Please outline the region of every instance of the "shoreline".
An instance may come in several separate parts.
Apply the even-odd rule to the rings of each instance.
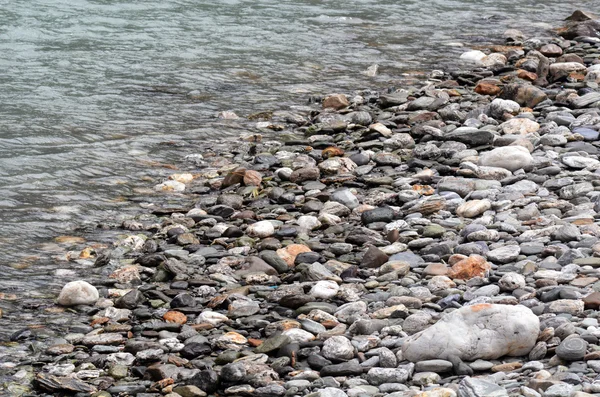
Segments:
[[[100,253],[88,279],[100,292],[100,298],[85,293],[75,310],[93,323],[73,325],[68,335],[47,337],[36,362],[44,363],[42,371],[15,371],[28,381],[37,372],[34,391],[25,393],[108,390],[108,394],[203,395],[197,388],[209,394],[282,396],[312,393],[316,396],[418,395],[416,389],[439,386],[438,396],[484,387],[513,392],[515,381],[521,394],[539,388],[578,386],[592,393],[600,390],[592,381],[553,378],[558,367],[594,360],[598,337],[580,323],[597,318],[598,298],[584,301],[595,288],[599,252],[597,223],[598,175],[597,143],[600,120],[591,106],[600,104],[600,70],[589,65],[594,60],[600,63],[600,40],[584,39],[573,45],[528,41],[528,57],[511,47],[505,54],[487,55],[473,50],[462,57],[482,63],[483,68],[433,76],[427,84],[386,93],[368,92],[348,98],[340,93],[322,98],[323,110],[307,113],[277,112],[261,126],[283,134],[292,129],[295,137],[283,142],[259,139],[256,133],[240,138],[233,148],[224,142],[212,152],[188,156],[196,171],[177,173],[154,190],[165,191],[163,205],[145,208],[150,213],[122,225],[129,237],[118,241],[114,249]],[[432,326],[445,313],[476,303],[509,306],[521,303],[545,326],[528,351],[529,359],[505,362],[507,353],[479,362],[461,350],[454,353],[460,360],[406,359],[409,336]],[[566,348],[568,355],[552,356],[563,344],[585,342],[584,354]],[[505,375],[486,379],[467,376],[488,374],[490,370]],[[17,338],[31,344],[36,335]],[[573,29],[584,29],[589,23],[580,21]]]

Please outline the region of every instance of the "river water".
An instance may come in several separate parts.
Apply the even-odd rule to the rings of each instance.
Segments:
[[[0,272],[0,293],[16,295],[0,295],[4,316],[0,321],[0,338],[34,320],[35,310],[22,310],[41,297],[52,296],[64,282],[59,269],[78,270],[75,263],[63,260],[68,246],[54,241],[60,235],[86,235],[99,222],[118,218],[119,214],[140,212],[139,205],[122,197],[135,196],[135,189],[147,185],[154,166],[180,159],[185,151],[193,152],[193,142],[239,134],[242,123],[222,123],[215,117],[219,111],[232,110],[241,116],[303,104],[311,94],[393,86],[415,71],[451,67],[465,47],[500,41],[502,32],[511,27],[542,36],[577,8],[594,11],[596,0],[573,0],[566,7],[563,0],[403,0],[348,0],[344,2],[328,0],[127,0],[0,0]],[[372,64],[379,64],[380,74],[371,78],[362,73]]]

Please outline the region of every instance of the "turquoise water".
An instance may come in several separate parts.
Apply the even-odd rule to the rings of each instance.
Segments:
[[[103,219],[117,219],[119,214],[139,211],[139,206],[119,200],[122,195],[133,195],[136,187],[148,185],[144,178],[156,171],[148,168],[148,161],[168,162],[193,149],[193,143],[212,137],[238,135],[245,122],[223,123],[215,118],[219,111],[231,110],[242,116],[265,110],[274,110],[305,103],[310,94],[369,88],[379,89],[397,84],[410,72],[452,66],[465,47],[491,42],[500,43],[502,31],[511,27],[544,36],[547,29],[556,26],[577,7],[594,11],[594,0],[570,1],[568,7],[560,0],[530,1],[468,1],[314,0],[244,1],[160,0],[97,1],[71,0],[0,0],[0,220],[0,248],[3,277],[0,281],[0,291],[16,293],[20,300],[44,295],[62,285],[63,279],[55,275],[57,269],[78,267],[57,259],[64,256],[63,248],[46,243],[63,234],[81,234]],[[374,63],[380,65],[380,74],[373,78],[362,73]],[[2,322],[18,321],[17,315],[9,307]]]

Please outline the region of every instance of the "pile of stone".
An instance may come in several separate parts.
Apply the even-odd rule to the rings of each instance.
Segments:
[[[15,365],[12,387],[26,395],[160,396],[351,397],[384,396],[513,396],[580,397],[600,392],[600,162],[598,158],[600,122],[600,20],[578,10],[555,38],[525,40],[517,30],[505,33],[509,45],[495,47],[491,53],[467,52],[461,58],[474,64],[468,71],[436,72],[420,85],[379,92],[328,95],[318,106],[278,112],[256,127],[279,131],[272,141],[253,133],[237,141],[211,145],[211,151],[187,156],[190,173],[177,173],[156,187],[149,213],[122,223],[127,233],[111,250],[99,253],[87,280],[66,284],[57,301],[90,319],[70,326],[67,332],[37,343],[31,357]],[[19,332],[14,339],[32,343]]]

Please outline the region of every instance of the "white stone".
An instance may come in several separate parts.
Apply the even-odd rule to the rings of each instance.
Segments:
[[[463,53],[460,55],[460,59],[466,61],[476,63],[481,63],[481,62],[485,57],[486,59],[486,54],[481,51],[477,50],[471,50],[473,51],[468,51]]]
[[[500,247],[488,252],[486,255],[488,260],[497,263],[508,263],[514,261],[519,256],[520,252],[520,247],[517,245],[509,245]]]
[[[499,126],[503,133],[506,134],[526,135],[527,134],[536,132],[540,129],[540,125],[536,122],[526,118],[512,118]]]
[[[275,233],[275,229],[272,223],[267,220],[263,220],[265,221],[260,221],[255,223],[248,226],[246,230],[249,236],[255,237],[264,238],[271,236]]]
[[[582,156],[565,156],[561,159],[563,163],[571,168],[582,169],[586,168],[592,170],[596,169],[600,167],[600,161],[596,159]]]
[[[526,287],[526,281],[524,276],[520,274],[513,272],[508,273],[504,274],[498,283],[501,289],[505,290],[512,291],[516,289]]]
[[[484,166],[498,167],[506,169],[510,171],[515,171],[519,169],[529,167],[533,162],[533,158],[527,149],[521,146],[507,146],[494,149],[493,150],[482,154],[479,159],[479,165]]]
[[[324,342],[321,352],[325,358],[337,361],[346,361],[351,359],[354,357],[355,349],[351,342],[344,336],[332,336]]]
[[[196,324],[207,323],[215,326],[222,323],[229,321],[229,318],[225,315],[212,311],[204,311],[197,316],[196,320]]]
[[[512,114],[517,114],[521,106],[516,102],[511,100],[507,100],[496,98],[488,105],[489,115],[492,117],[501,119],[505,113]]]
[[[369,126],[370,130],[377,132],[381,135],[388,138],[392,136],[392,131],[387,127],[381,123],[375,123]]]
[[[406,338],[402,347],[403,358],[415,362],[433,359],[440,359],[473,361],[477,359],[495,359],[505,356],[520,356],[527,355],[535,345],[539,332],[539,319],[529,308],[519,305],[514,306],[490,304],[478,304],[461,308],[444,316],[435,324],[423,331]]]
[[[336,282],[327,280],[323,280],[316,283],[312,288],[309,294],[316,298],[327,299],[331,298],[336,295],[339,289],[339,285]]]
[[[297,223],[301,229],[305,230],[306,231],[315,230],[321,227],[321,223],[318,219],[318,218],[314,216],[304,215],[306,216],[301,216],[297,219]]]
[[[181,192],[185,191],[186,186],[185,184],[175,180],[169,180],[165,182],[157,185],[153,188],[157,191],[174,192]]]
[[[99,299],[99,295],[98,291],[95,287],[83,280],[68,282],[62,289],[58,298],[58,304],[65,306],[84,305],[92,305]]]
[[[283,332],[282,334],[290,338],[290,343],[304,343],[312,341],[315,339],[315,335],[305,330],[297,328],[292,328]]]
[[[485,66],[505,65],[507,62],[507,58],[503,54],[497,53],[493,53],[489,55],[480,60],[484,67]]]
[[[474,200],[468,201],[460,205],[456,210],[456,214],[461,217],[472,218],[477,216],[483,213],[491,208],[492,205],[489,199],[484,199],[482,200]]]

